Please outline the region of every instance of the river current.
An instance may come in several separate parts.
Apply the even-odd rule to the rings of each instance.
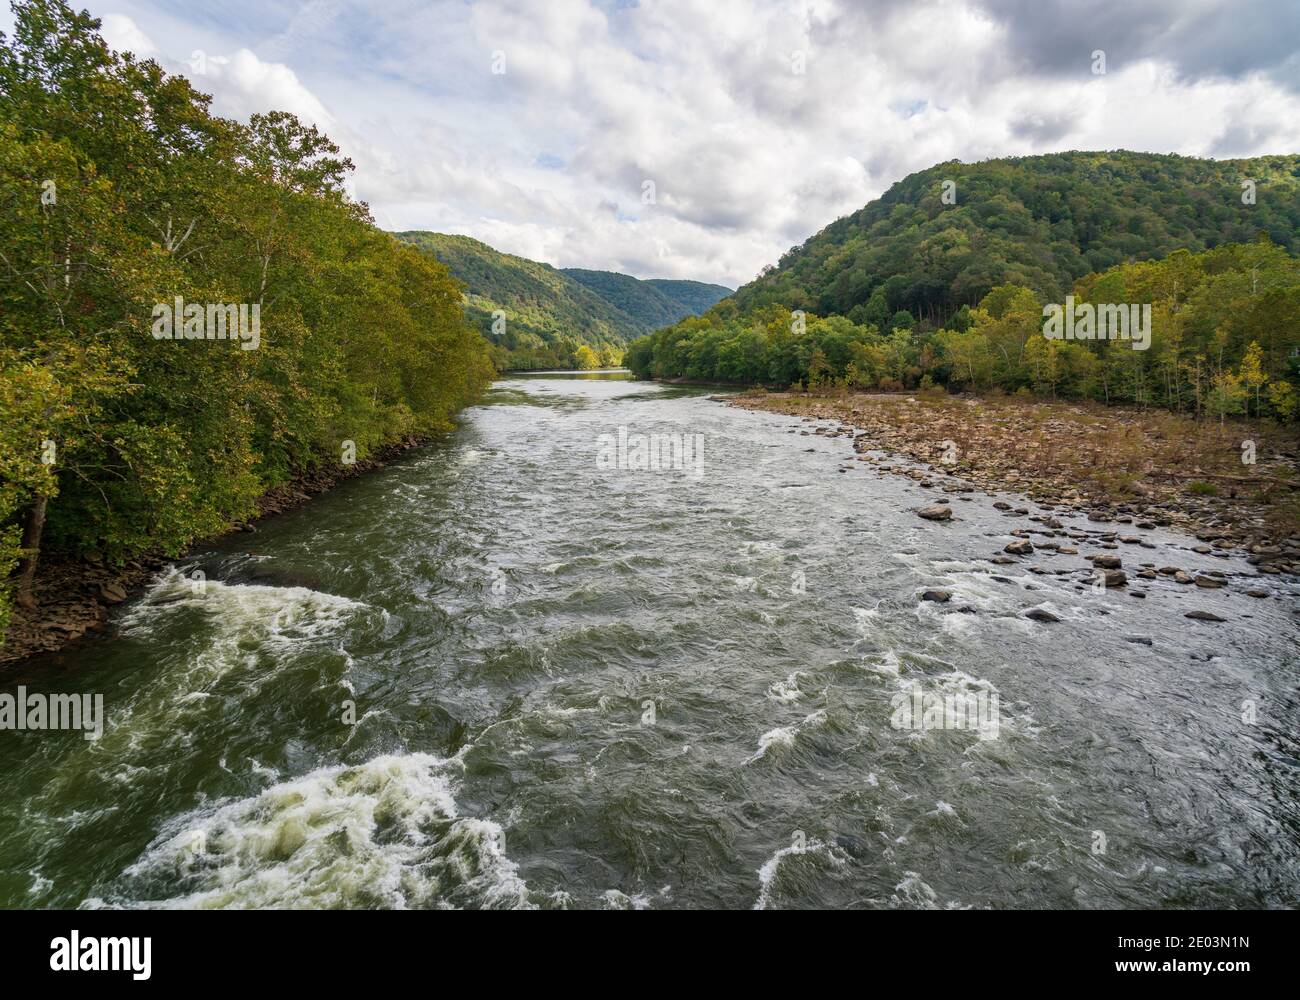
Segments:
[[[999,511],[984,493],[953,496],[954,521],[936,524],[915,515],[937,492],[855,462],[848,439],[789,433],[811,427],[793,418],[730,408],[697,389],[558,375],[501,380],[449,437],[180,562],[116,615],[111,636],[24,672],[28,694],[102,692],[107,722],[98,741],[76,732],[0,732],[0,906],[761,908],[1278,907],[1300,902],[1300,650],[1295,581],[1258,577],[1242,559],[1192,553],[1193,538],[1157,528],[1117,551],[1131,575],[1141,562],[1228,574],[1221,591],[1142,580],[1143,600],[1078,579],[1100,525],[1057,512],[1080,554],[1037,553],[1006,566],[988,562],[1029,519]],[[703,442],[698,468],[642,470],[606,460],[620,430]],[[949,710],[929,726],[907,709],[937,700]],[[919,599],[927,588],[951,592],[946,604]],[[1184,618],[1193,609],[1218,614],[1221,624]],[[959,725],[968,707],[992,728]],[[1037,607],[1060,621],[1026,619]]]

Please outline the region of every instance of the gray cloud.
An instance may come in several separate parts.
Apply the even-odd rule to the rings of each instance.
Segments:
[[[1011,132],[1015,137],[1029,139],[1039,144],[1054,143],[1069,134],[1073,123],[1069,115],[1050,115],[1034,114],[1013,120],[1009,124]]]
[[[1300,1],[1150,0],[883,0],[866,4],[849,0],[568,0],[387,0],[221,0],[200,10],[168,0],[82,0],[99,16],[113,14],[111,38],[152,47],[167,68],[184,73],[192,47],[225,61],[199,82],[219,113],[238,116],[282,106],[324,125],[357,163],[356,190],[387,228],[431,228],[475,236],[503,250],[561,265],[622,269],[643,277],[685,277],[737,285],[836,218],[854,211],[908,173],[942,162],[1078,148],[1127,148],[1198,155],[1243,156],[1300,149]],[[1091,74],[1091,52],[1107,51],[1107,75]],[[645,180],[655,182],[655,204],[641,202]],[[499,52],[507,72],[491,72]]]
[[[1215,75],[1236,78],[1261,71],[1293,89],[1300,89],[1300,4],[1292,0],[1003,0],[974,0],[1005,29],[1017,70],[1074,77],[1091,72],[1090,53],[1097,48],[1106,52],[1109,72],[1135,61],[1153,58],[1171,63],[1186,80]]]

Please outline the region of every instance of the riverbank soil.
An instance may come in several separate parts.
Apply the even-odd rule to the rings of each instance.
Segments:
[[[60,554],[42,555],[33,589],[36,605],[33,611],[16,606],[0,652],[0,671],[36,655],[54,652],[103,628],[109,618],[109,609],[140,591],[172,558],[160,553],[145,553],[119,566],[110,564],[94,552],[84,559]],[[248,521],[234,523],[228,533],[243,532],[254,533],[256,521],[300,507],[340,482],[379,468],[405,452],[427,442],[427,438],[409,437],[352,464],[310,469],[288,482],[267,492],[258,500],[256,513]],[[206,545],[214,539],[205,539],[190,548]]]
[[[945,393],[824,395],[757,391],[726,399],[733,406],[800,417],[811,426],[798,433],[852,437],[858,461],[927,484],[932,478],[954,478],[988,492],[1009,491],[1025,494],[1039,503],[1086,513],[1093,521],[1174,526],[1195,535],[1207,550],[1239,550],[1261,574],[1300,573],[1300,431],[1246,420],[1220,424],[1173,413],[1083,404],[949,396]],[[896,462],[897,455],[929,465],[931,472]]]

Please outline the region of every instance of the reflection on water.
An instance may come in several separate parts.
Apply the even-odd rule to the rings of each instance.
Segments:
[[[574,370],[524,372],[516,372],[508,373],[507,378],[512,380],[541,378],[550,380],[561,379],[596,380],[632,380],[632,373],[626,369],[614,369]]]

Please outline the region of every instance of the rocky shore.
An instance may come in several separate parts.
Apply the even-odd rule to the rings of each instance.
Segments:
[[[15,606],[4,644],[0,646],[0,671],[11,672],[21,662],[42,654],[58,651],[77,641],[88,639],[101,631],[109,620],[110,609],[141,591],[156,574],[175,559],[160,553],[144,553],[119,566],[109,564],[103,557],[92,553],[88,558],[44,557],[39,565],[34,594],[37,606],[34,612]],[[247,522],[234,523],[226,534],[256,532],[256,522],[301,506],[345,480],[379,469],[400,455],[427,442],[428,438],[409,437],[353,464],[310,469],[288,483],[269,491],[258,500],[256,514]],[[195,542],[190,550],[212,543],[215,537]]]
[[[1029,533],[1063,540],[1038,543],[1055,554],[1078,554],[1069,543],[1074,534],[1107,548],[1143,544],[1136,529],[1175,528],[1195,536],[1194,553],[1212,555],[1241,554],[1260,576],[1300,574],[1300,441],[1273,428],[1208,426],[1174,414],[1115,410],[1056,403],[873,394],[826,396],[784,393],[753,393],[717,399],[742,408],[799,416],[807,426],[789,432],[851,439],[856,461],[965,501],[974,492],[1023,494],[1040,507],[1037,513],[1002,502],[995,505],[1010,517],[1028,518],[1040,527],[1012,532],[1023,537],[1021,553],[1008,550],[992,560],[1012,562],[1034,550]],[[1220,577],[1153,565],[1141,567],[1138,577],[1165,575],[1187,585],[1222,586]],[[1082,570],[1090,578],[1104,572],[1107,587],[1129,583],[1117,557],[1112,564]],[[1053,514],[1081,514],[1095,526],[1089,533],[1067,533]],[[941,521],[953,515],[947,499],[918,511],[919,516]],[[1242,464],[1245,440],[1252,445],[1255,464]],[[838,471],[853,471],[852,460]]]

